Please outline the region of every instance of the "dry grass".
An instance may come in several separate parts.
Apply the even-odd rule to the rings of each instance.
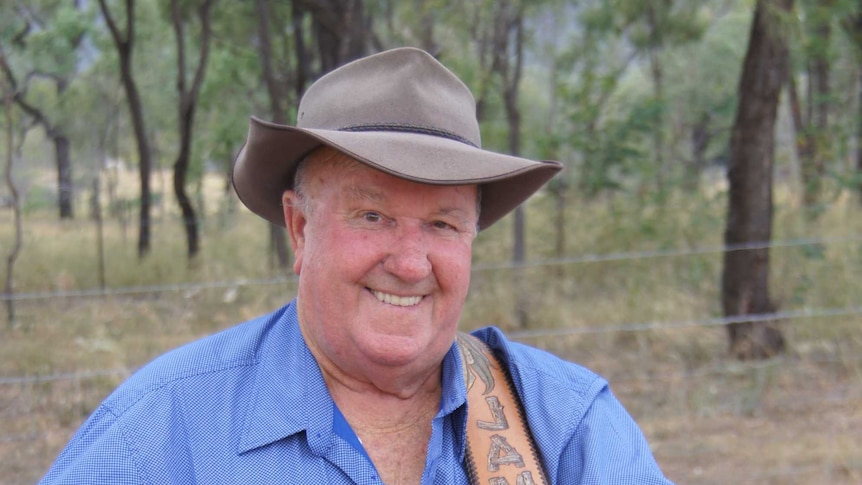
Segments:
[[[583,261],[583,255],[715,247],[721,244],[724,203],[721,195],[700,199],[681,195],[663,207],[622,198],[573,204],[566,235],[566,254],[574,262],[525,268],[517,288],[512,269],[476,270],[463,321],[465,329],[493,323],[515,334],[514,301],[525,294],[531,313],[530,328],[556,330],[562,333],[521,339],[600,371],[642,426],[665,472],[678,483],[862,483],[862,363],[862,332],[859,315],[787,320],[784,327],[791,344],[789,354],[763,363],[739,363],[728,359],[723,328],[702,326],[646,331],[619,331],[617,326],[636,323],[701,321],[719,315],[720,252],[628,258],[602,262]],[[181,230],[168,204],[155,220],[152,256],[142,262],[136,258],[134,225],[125,230],[113,220],[105,225],[108,288],[195,282],[235,282],[210,288],[191,288],[106,297],[52,298],[16,301],[17,327],[3,330],[0,348],[0,418],[0,484],[34,483],[96,404],[130,372],[167,350],[277,307],[295,294],[290,280],[265,285],[254,281],[284,275],[268,269],[266,227],[241,209],[224,215],[217,182],[212,184],[202,257],[192,266],[186,265]],[[776,214],[776,239],[836,238],[823,246],[791,246],[772,250],[773,295],[782,310],[856,308],[862,291],[862,222],[852,201],[842,199],[814,223],[798,216],[785,201]],[[83,220],[62,225],[48,215],[32,214],[26,218],[25,248],[16,270],[17,292],[71,291],[98,287],[93,225]],[[539,196],[528,206],[530,259],[554,258],[550,201]],[[508,260],[509,219],[479,236],[474,256],[477,266]],[[11,226],[7,212],[0,213],[0,255],[7,251]],[[53,376],[76,373],[87,377],[21,381],[8,379],[17,376]]]

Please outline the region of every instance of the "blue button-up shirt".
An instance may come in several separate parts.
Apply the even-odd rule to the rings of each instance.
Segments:
[[[77,432],[40,483],[45,484],[313,484],[380,484],[375,468],[365,454],[333,427],[336,410],[317,364],[299,332],[295,302],[277,311],[169,352],[143,368],[107,398]],[[608,389],[607,383],[592,372],[542,351],[506,340],[498,329],[487,328],[474,333],[498,352],[509,368],[550,479],[553,484],[666,484],[639,428]],[[427,456],[422,484],[448,485],[469,483],[464,468],[465,450],[466,394],[459,352],[454,345],[443,360],[443,393],[427,450],[414,450]]]

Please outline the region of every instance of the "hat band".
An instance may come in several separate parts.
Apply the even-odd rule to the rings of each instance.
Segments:
[[[428,135],[440,137],[466,144],[475,148],[480,148],[479,146],[467,139],[457,134],[445,130],[429,127],[396,123],[382,123],[380,124],[371,124],[355,125],[342,128],[338,131],[357,132],[383,131],[411,133]]]

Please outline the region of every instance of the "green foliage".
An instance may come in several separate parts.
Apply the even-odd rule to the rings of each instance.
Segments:
[[[625,32],[632,43],[638,49],[646,49],[685,43],[698,40],[707,26],[703,6],[696,2],[690,2],[682,0],[657,2],[644,2],[636,0],[613,0],[602,4],[599,8],[608,12],[601,15],[606,18],[601,26],[605,28],[612,27],[615,32]]]
[[[641,204],[668,203],[696,158],[692,140],[697,129],[705,135],[701,165],[690,178],[700,180],[705,170],[724,161],[735,109],[739,72],[749,30],[753,3],[748,0],[674,0],[669,2],[544,0],[527,4],[524,78],[521,82],[522,152],[527,157],[562,160],[568,169],[551,184],[553,192],[595,201],[636,200]],[[116,52],[95,2],[84,2],[79,10],[70,2],[42,0],[28,3],[43,21],[44,28],[32,32],[22,47],[10,40],[25,25],[20,2],[0,4],[0,36],[16,70],[44,65],[74,75],[62,97],[49,80],[35,77],[27,93],[63,123],[72,140],[77,181],[86,187],[108,159],[122,159],[133,169],[137,157],[119,78]],[[214,42],[197,112],[190,184],[211,169],[226,173],[244,139],[249,115],[269,117],[268,96],[261,79],[257,21],[253,2],[220,2],[213,12]],[[487,53],[482,53],[498,3],[488,0],[418,0],[406,2],[370,1],[366,4],[380,48],[421,44],[429,20],[438,57],[453,69],[482,101],[484,146],[505,152],[507,128],[497,79],[491,75]],[[139,84],[159,166],[165,168],[172,163],[177,142],[176,115],[176,46],[168,15],[168,2],[136,2],[134,73]],[[854,1],[837,0],[827,16],[836,27],[829,53],[835,60],[833,97],[836,141],[829,170],[835,199],[854,187],[859,176],[846,161],[853,146],[856,71],[852,38],[842,18],[858,12]],[[276,65],[290,94],[288,112],[296,109],[291,76],[296,68],[290,2],[271,2]],[[808,0],[800,4],[800,39],[812,32],[820,7]],[[638,233],[665,242],[663,227],[647,216],[632,226]],[[649,66],[652,54],[660,63],[665,77],[662,97],[656,94]],[[665,160],[656,160],[651,148],[658,132],[666,141]],[[22,165],[44,164],[44,152],[28,148]],[[657,194],[653,181],[662,169],[670,183],[667,194]],[[309,15],[304,20],[308,55],[316,56]],[[124,2],[108,2],[116,20],[124,30]],[[199,30],[194,22],[189,24],[190,50],[196,45]],[[555,239],[553,228],[545,228],[545,242]],[[75,37],[85,36],[77,50],[72,48]],[[189,10],[196,2],[189,0],[182,3]]]
[[[21,39],[21,43],[16,44],[22,51],[27,53],[26,61],[31,69],[42,73],[65,77],[76,70],[81,55],[78,50],[82,38],[88,31],[92,18],[89,12],[78,9],[70,2],[28,2],[28,16],[22,20],[30,25],[30,33]]]
[[[702,155],[708,164],[724,157],[735,106],[738,75],[751,17],[752,1],[737,0],[645,2],[632,0],[566,2],[562,0],[544,0],[526,5],[525,75],[522,81],[523,153],[531,157],[560,159],[568,164],[565,183],[594,196],[606,190],[621,191],[644,190],[659,170],[667,170],[670,181],[682,180],[681,172],[694,158],[691,140],[695,129],[707,135]],[[0,32],[17,73],[33,70],[74,75],[63,97],[46,78],[34,78],[28,93],[66,127],[73,141],[77,173],[86,181],[105,157],[121,158],[135,164],[135,149],[117,73],[116,54],[95,2],[84,2],[79,9],[72,2],[41,0],[0,5]],[[249,114],[267,117],[267,96],[261,81],[254,2],[221,2],[213,12],[214,44],[196,118],[192,179],[209,163],[226,170],[242,142]],[[370,1],[365,5],[381,48],[421,44],[430,24],[439,57],[459,74],[482,101],[485,146],[504,151],[506,127],[497,84],[479,47],[487,38],[498,3],[487,0],[419,0],[407,2]],[[175,42],[169,19],[169,2],[136,2],[134,71],[140,87],[151,136],[161,167],[171,163],[176,143]],[[826,4],[805,0],[798,4],[801,22],[799,52],[809,56],[826,48],[812,32],[829,22],[833,27],[833,41],[827,48],[835,67],[833,99],[837,139],[832,159],[848,155],[850,148],[855,69],[839,60],[853,56],[849,23],[843,20],[859,12],[857,2],[840,0]],[[289,77],[294,61],[290,4],[270,2],[277,69]],[[654,55],[664,69],[665,88],[660,99],[651,87],[649,58]],[[667,143],[666,159],[660,165],[650,149],[658,132]],[[40,20],[22,44],[10,42],[30,18]],[[123,2],[108,2],[122,31],[125,19]],[[853,173],[835,164],[830,172],[839,180],[853,179]],[[197,1],[184,0],[180,5],[189,19]],[[190,52],[196,44],[197,25],[189,23]],[[307,37],[308,53],[314,58],[313,38]],[[303,25],[309,35],[313,27],[306,16]]]

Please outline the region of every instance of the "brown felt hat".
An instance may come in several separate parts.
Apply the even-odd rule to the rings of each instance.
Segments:
[[[562,169],[562,164],[554,161],[535,161],[482,150],[474,99],[468,88],[452,73],[429,54],[417,48],[398,48],[370,56],[345,65],[325,75],[308,88],[299,105],[296,126],[280,125],[251,117],[247,141],[235,160],[232,178],[237,195],[249,209],[276,225],[284,225],[281,202],[283,192],[293,187],[293,177],[297,163],[311,151],[323,145],[332,147],[372,167],[397,177],[421,183],[444,185],[479,184],[482,191],[479,230],[486,228],[517,207]]]

